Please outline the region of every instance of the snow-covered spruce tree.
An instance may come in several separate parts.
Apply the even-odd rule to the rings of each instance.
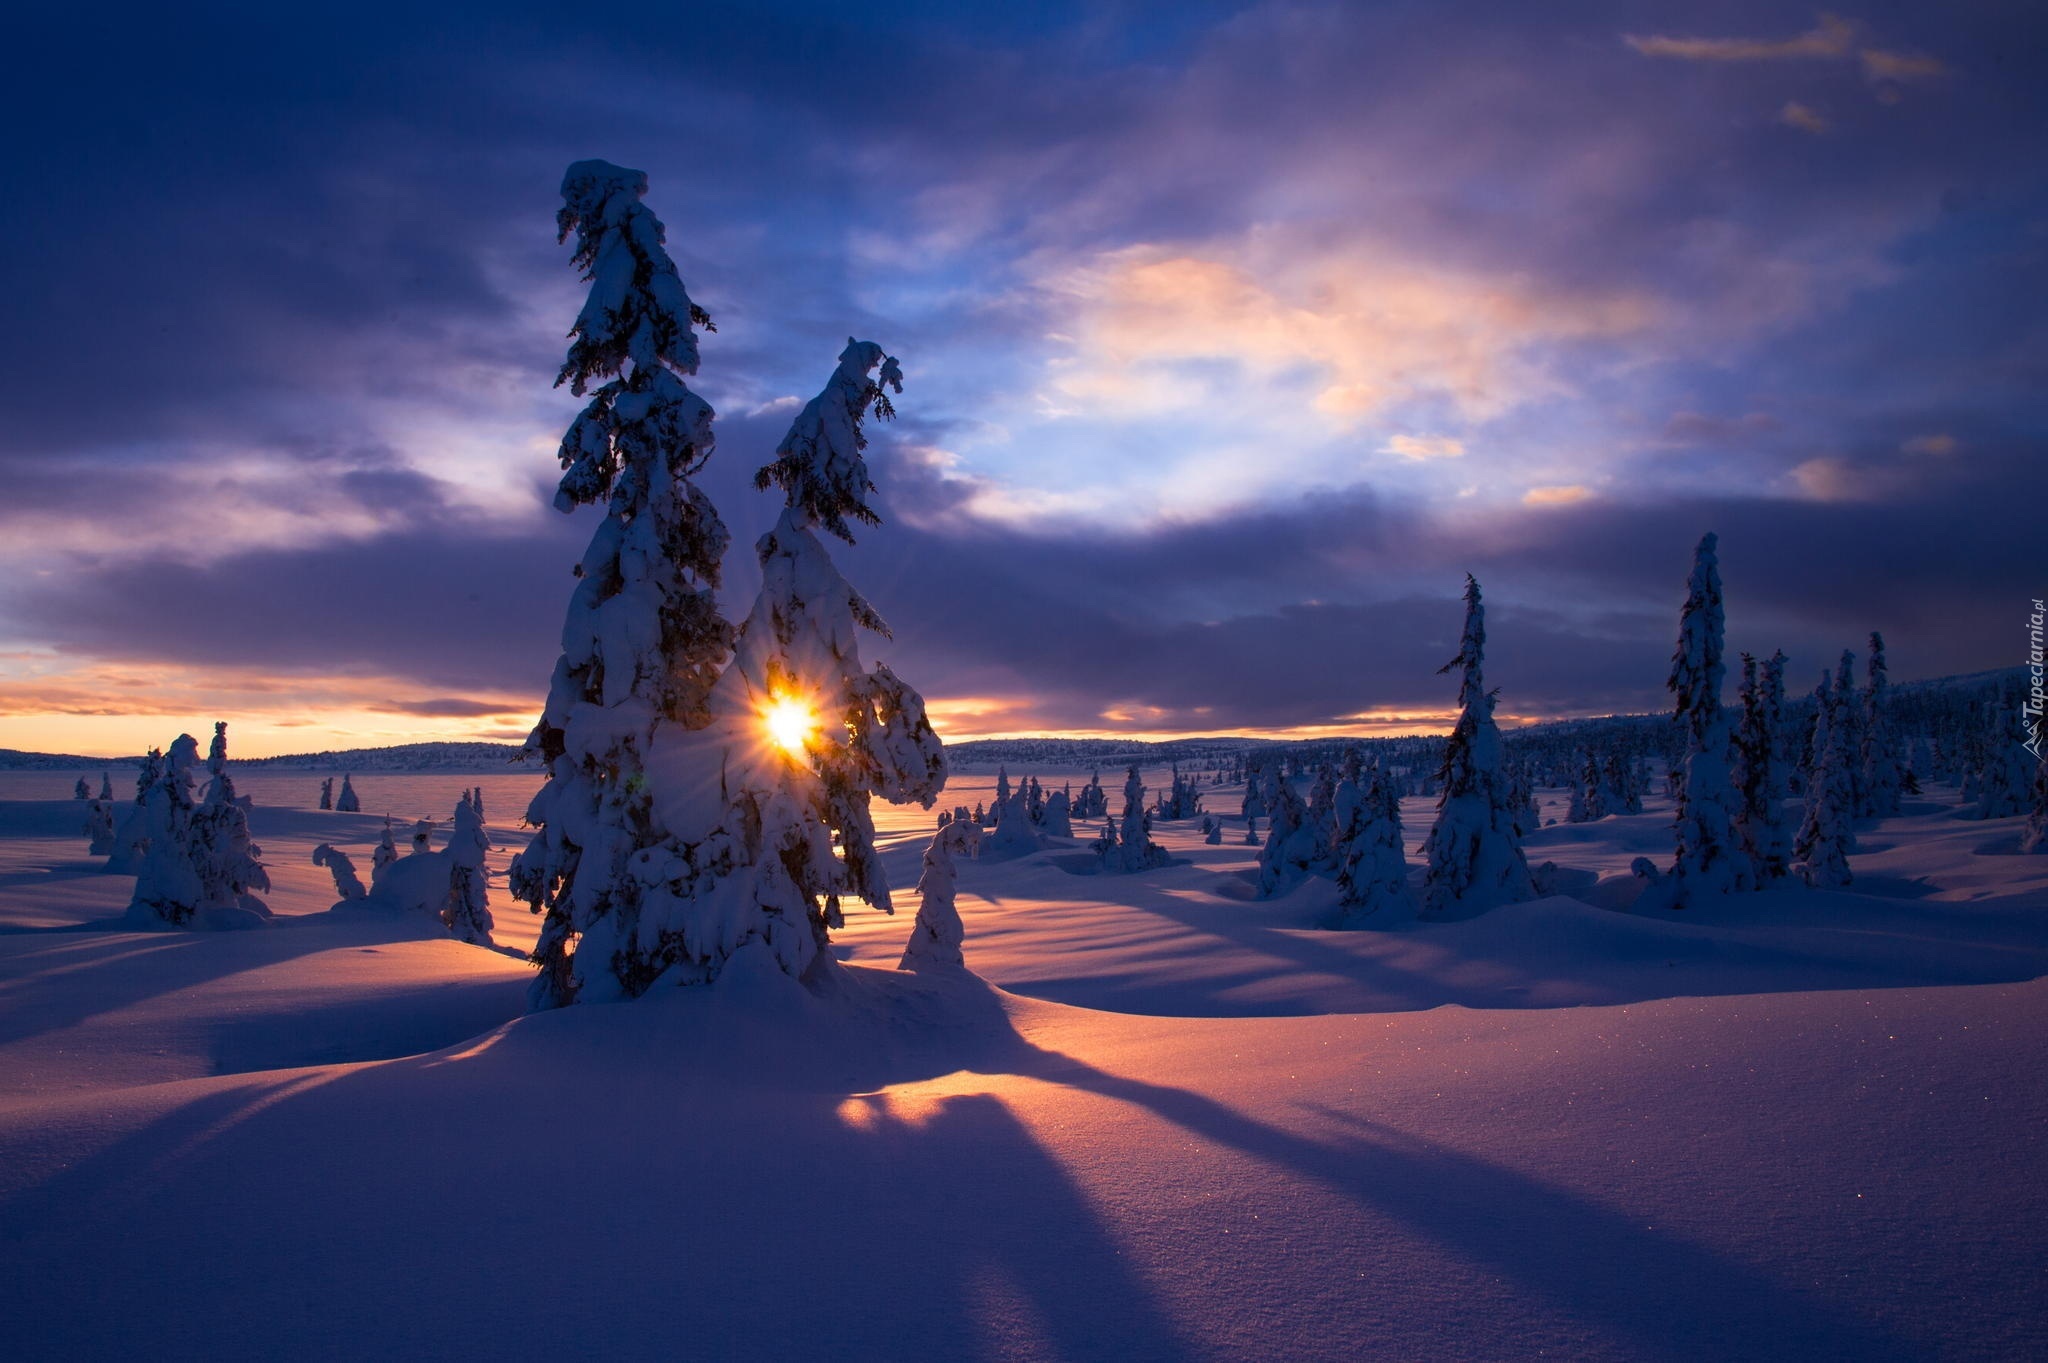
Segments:
[[[1730,735],[1722,702],[1724,615],[1714,533],[1707,533],[1697,545],[1668,685],[1675,698],[1676,718],[1686,738],[1675,820],[1677,851],[1669,883],[1671,909],[1685,909],[1711,896],[1756,889],[1756,871],[1737,827],[1741,806],[1729,768]]]
[[[1839,721],[1844,695],[1824,671],[1822,684],[1815,694],[1816,712],[1812,744],[1813,763],[1806,775],[1804,814],[1793,845],[1797,861],[1791,870],[1811,887],[1833,889],[1849,885],[1853,879],[1846,859],[1852,841],[1853,789],[1848,778],[1848,767],[1854,759]]]
[[[1041,849],[1038,824],[1029,815],[1030,784],[1026,781],[1005,797],[1003,792],[1008,782],[999,780],[997,800],[991,810],[995,820],[995,827],[988,843],[988,853],[992,858],[1006,859],[1035,852]]]
[[[442,853],[450,862],[446,901],[439,916],[454,938],[475,945],[491,945],[494,922],[488,906],[486,855],[492,845],[485,830],[481,807],[472,795],[468,793],[456,804],[449,843]]]
[[[1071,796],[1065,789],[1054,792],[1046,797],[1040,823],[1041,832],[1048,837],[1073,838]]]
[[[941,827],[924,853],[921,874],[916,889],[921,898],[915,924],[898,968],[911,971],[959,969],[964,966],[963,952],[964,928],[956,907],[957,872],[954,857],[975,855],[981,830],[974,824],[954,822]]]
[[[372,854],[373,874],[398,859],[399,854],[394,840],[390,817],[386,816],[379,842]]]
[[[314,865],[327,868],[331,873],[340,904],[344,905],[365,898],[368,892],[357,872],[352,859],[346,852],[327,843],[320,843],[313,850],[311,860]]]
[[[1145,789],[1137,766],[1133,763],[1128,769],[1124,792],[1124,807],[1120,828],[1113,831],[1105,825],[1106,840],[1096,848],[1104,871],[1114,873],[1134,873],[1166,865],[1170,858],[1165,849],[1151,840],[1144,799]]]
[[[2022,853],[2033,854],[2048,854],[2048,745],[2043,745],[2040,758],[2036,760],[2030,794],[2031,804],[2027,825],[2022,834],[2019,846]]]
[[[91,799],[91,790],[85,778],[81,776],[76,780],[74,788],[74,799],[84,801]]]
[[[1851,820],[1853,852],[1853,820],[1863,806],[1861,762],[1863,719],[1863,708],[1853,679],[1857,658],[1853,649],[1844,648],[1834,676],[1834,689],[1837,694],[1838,705],[1832,719],[1833,726],[1840,731],[1839,738],[1847,755],[1848,766],[1846,774],[1850,801],[1848,810]]]
[[[825,390],[802,409],[756,484],[781,488],[786,504],[775,526],[756,543],[763,583],[727,666],[707,699],[712,723],[700,732],[673,726],[656,732],[649,770],[654,818],[673,835],[669,847],[637,857],[631,872],[644,889],[633,936],[614,939],[594,963],[625,959],[630,969],[580,967],[591,937],[577,949],[576,987],[634,995],[663,975],[677,984],[711,981],[743,949],[794,978],[834,964],[825,947],[848,895],[894,912],[869,809],[873,797],[931,807],[946,781],[946,759],[919,695],[884,665],[865,666],[857,646],[860,628],[889,638],[888,626],[838,571],[817,532],[852,540],[848,522],[880,523],[865,496],[874,489],[862,456],[866,415],[893,415],[885,390],[902,388],[898,364],[873,342],[849,341]]]
[[[545,916],[532,958],[541,969],[530,996],[536,1008],[566,1004],[592,979],[603,997],[639,992],[674,954],[673,945],[649,939],[640,931],[647,872],[674,855],[673,843],[652,809],[645,768],[654,737],[664,727],[700,728],[709,721],[707,697],[729,652],[732,630],[715,603],[721,560],[730,538],[711,503],[691,479],[713,452],[712,409],[682,382],[699,367],[694,326],[710,327],[709,317],[691,301],[665,248],[665,228],[642,201],[645,174],[592,159],[571,164],[562,184],[559,239],[575,238],[573,261],[591,286],[556,383],[589,400],[562,438],[557,510],[602,504],[606,512],[580,562],[547,701],[525,750],[545,761],[548,778],[525,815],[537,831],[508,872],[511,895]]]
[[[318,807],[321,811],[333,810],[334,787],[333,777],[322,779]]]
[[[345,773],[340,791],[335,800],[334,809],[338,812],[360,812],[360,800],[352,785],[352,776]]]
[[[1255,894],[1262,900],[1284,895],[1309,878],[1322,855],[1327,855],[1327,842],[1313,822],[1308,806],[1298,794],[1278,763],[1267,770],[1261,802],[1269,814],[1269,829],[1259,856]]]
[[[225,770],[225,723],[217,725],[208,761],[211,776],[203,797],[195,800],[193,787],[199,765],[196,739],[181,734],[164,758],[157,781],[145,797],[148,845],[127,914],[130,923],[145,927],[237,927],[258,925],[273,915],[255,892],[269,889],[269,880],[259,860],[261,851],[249,838],[246,813]]]
[[[101,801],[111,801],[113,796],[110,773],[103,772],[98,797]]]
[[[88,854],[94,856],[109,855],[113,852],[115,843],[115,826],[112,802],[105,799],[95,799],[90,802],[86,821],[83,831],[89,841]]]
[[[1889,717],[1888,672],[1882,635],[1874,631],[1870,635],[1865,688],[1862,699],[1862,720],[1858,812],[1861,817],[1891,818],[1900,812],[1902,784],[1899,756]]]
[[[1460,669],[1460,715],[1448,740],[1438,775],[1441,786],[1436,819],[1423,850],[1427,863],[1423,892],[1423,911],[1433,917],[1458,906],[1475,911],[1533,898],[1535,893],[1509,804],[1503,776],[1500,735],[1493,717],[1495,696],[1485,688],[1483,676],[1484,614],[1479,583],[1468,573],[1464,596],[1466,615],[1459,653],[1439,670],[1439,675]]]
[[[162,780],[165,759],[161,750],[152,748],[145,754],[137,779],[137,793],[134,801],[118,814],[112,849],[105,869],[116,874],[139,874],[146,857],[153,815],[150,805],[151,796]]]
[[[1010,814],[1009,807],[1012,796],[1012,790],[1007,774],[1006,765],[999,764],[998,778],[993,801],[990,807],[989,812],[996,826],[1000,827],[1001,823]]]
[[[1785,656],[1781,650],[1763,664],[1760,676],[1753,656],[1742,654],[1742,717],[1736,740],[1737,783],[1741,804],[1738,826],[1761,887],[1783,877],[1789,871],[1791,834],[1786,817],[1787,780],[1777,735],[1783,721]]]
[[[2027,812],[2037,763],[2026,745],[2029,734],[2018,702],[2000,706],[1988,736],[1983,741],[1975,768],[1973,817],[1980,819],[2008,818]]]
[[[1408,884],[1399,808],[1399,790],[1376,766],[1360,777],[1348,777],[1338,786],[1335,798],[1338,827],[1334,849],[1343,925],[1376,927],[1414,919],[1418,908]]]

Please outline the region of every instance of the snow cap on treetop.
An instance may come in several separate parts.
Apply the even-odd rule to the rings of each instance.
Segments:
[[[881,519],[864,497],[875,488],[862,455],[868,441],[861,425],[869,412],[886,419],[894,416],[887,390],[902,391],[902,375],[897,360],[887,355],[877,343],[850,338],[826,387],[801,410],[776,451],[776,459],[756,472],[756,488],[781,487],[785,492],[788,506],[810,523],[852,544],[847,517],[874,526]]]

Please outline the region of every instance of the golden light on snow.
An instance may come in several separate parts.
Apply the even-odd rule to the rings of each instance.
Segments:
[[[763,712],[763,721],[773,742],[791,755],[800,755],[805,751],[812,736],[819,728],[819,717],[815,709],[808,701],[796,696],[782,696],[772,699]]]

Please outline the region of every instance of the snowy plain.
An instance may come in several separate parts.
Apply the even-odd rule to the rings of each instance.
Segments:
[[[262,932],[139,934],[109,929],[134,883],[87,858],[69,773],[0,773],[0,1268],[18,1287],[0,1306],[0,1358],[1694,1359],[2048,1358],[2048,857],[2014,856],[2019,820],[1963,820],[1948,788],[1863,831],[1853,894],[1779,890],[1682,916],[1627,913],[1629,860],[1670,856],[1669,807],[1536,833],[1529,858],[1604,878],[1589,889],[1400,932],[1329,932],[1330,884],[1254,901],[1235,786],[1208,796],[1230,818],[1222,846],[1204,846],[1192,822],[1158,826],[1176,864],[1132,876],[1085,875],[1084,843],[960,867],[969,980],[898,973],[931,813],[877,806],[898,915],[850,908],[836,986],[822,998],[738,960],[714,989],[524,1017],[533,921],[502,887],[532,775],[365,775],[359,816],[315,810],[318,775],[256,771],[243,778],[282,922]],[[500,951],[324,913],[335,894],[310,849],[330,841],[367,860],[385,814],[445,819],[461,787],[483,785]],[[992,775],[956,775],[942,806],[988,799]],[[1403,807],[1410,856],[1429,825],[1426,801]]]

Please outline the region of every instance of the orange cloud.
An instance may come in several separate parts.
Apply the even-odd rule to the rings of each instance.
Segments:
[[[1412,259],[1373,243],[1353,243],[1332,252],[1265,231],[1199,248],[1142,245],[1110,252],[1052,275],[1044,286],[1059,295],[1071,352],[1053,364],[1044,406],[1056,414],[1156,415],[1210,409],[1230,399],[1211,374],[1189,372],[1185,362],[1225,361],[1270,388],[1310,373],[1310,409],[1338,428],[1349,427],[1395,402],[1418,397],[1444,397],[1469,419],[1486,419],[1564,387],[1532,353],[1544,342],[1625,335],[1649,325],[1658,309],[1648,298],[1628,293],[1571,292],[1519,275],[1493,275]]]
[[[1814,29],[1787,39],[1718,38],[1624,35],[1624,41],[1642,55],[1695,61],[1738,62],[1826,59],[1847,56],[1856,42],[1858,26],[1835,15],[1822,14]]]

